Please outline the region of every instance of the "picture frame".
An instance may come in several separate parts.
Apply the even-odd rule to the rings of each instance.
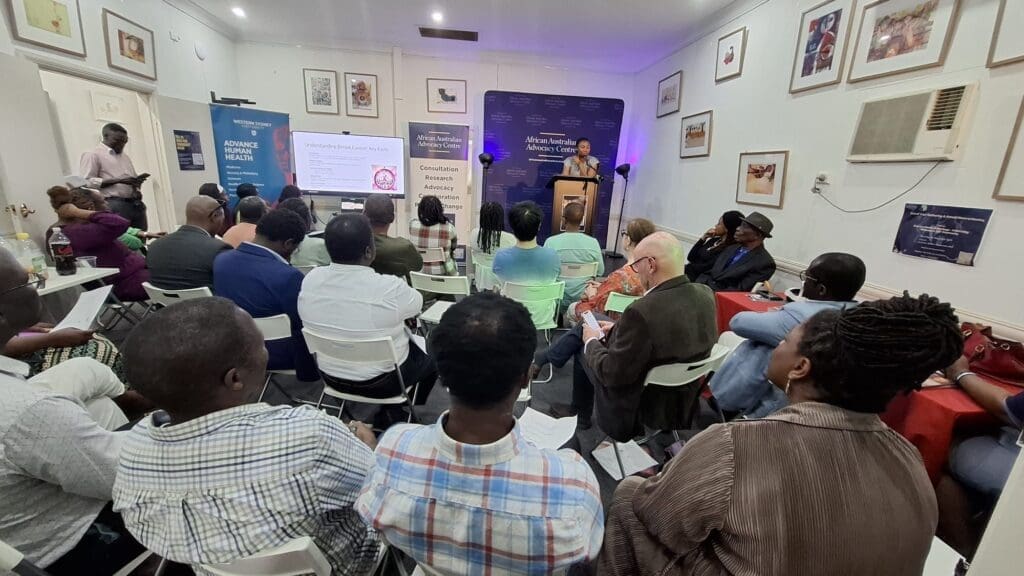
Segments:
[[[993,31],[993,35],[987,59],[987,67],[992,68],[1024,61],[1024,36],[1019,32],[1024,25],[1024,3],[1000,0],[997,16]]]
[[[789,92],[792,94],[841,83],[849,34],[852,28],[854,0],[825,0],[802,13],[798,32]]]
[[[345,72],[344,76],[345,84],[346,115],[354,117],[370,117],[375,118],[379,117],[378,83],[377,75]]]
[[[7,0],[11,23],[11,29],[14,40],[41,47],[74,56],[85,57],[87,52],[81,20],[81,13],[78,0]]]
[[[336,115],[340,114],[340,110],[338,98],[338,89],[337,72],[333,70],[303,68],[303,76],[306,112],[312,114],[331,114]]]
[[[682,83],[682,71],[680,70],[660,80],[658,84],[656,116],[658,118],[680,111]]]
[[[713,132],[713,111],[710,110],[686,116],[681,119],[680,158],[710,157]]]
[[[432,113],[456,113],[463,114],[467,113],[467,80],[451,79],[427,78],[427,112]]]
[[[715,81],[718,83],[742,76],[747,40],[747,27],[742,27],[719,38],[717,44],[715,74]]]
[[[744,152],[739,155],[739,162],[736,195],[735,201],[740,204],[745,204],[777,208],[781,208],[784,200],[785,182],[788,170],[788,158],[789,152],[785,150],[775,151]]]
[[[1024,131],[1021,126],[1024,122],[1024,98],[1022,98],[1014,126],[1012,130],[1001,168],[996,181],[992,197],[997,200],[1016,201],[1024,202],[1024,161]],[[1010,186],[1016,186],[1017,190],[1010,190]],[[1016,153],[1016,162],[1012,161]]]
[[[108,68],[117,70],[151,80],[157,80],[155,41],[153,31],[108,9],[103,9],[103,25]]]
[[[960,0],[876,0],[863,6],[847,78],[847,82],[854,83],[943,65],[947,56],[959,12]]]

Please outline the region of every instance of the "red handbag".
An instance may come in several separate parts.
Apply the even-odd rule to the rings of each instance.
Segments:
[[[1015,341],[998,338],[993,336],[991,327],[982,324],[965,322],[961,326],[961,330],[964,337],[964,354],[969,361],[970,370],[1010,384],[1024,387],[1024,344]]]

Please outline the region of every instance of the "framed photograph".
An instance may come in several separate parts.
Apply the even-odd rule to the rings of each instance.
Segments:
[[[8,0],[12,32],[16,40],[72,55],[84,57],[86,52],[78,0]]]
[[[337,78],[337,74],[334,70],[312,69],[303,68],[306,112],[316,114],[339,114],[339,108]]]
[[[716,83],[738,77],[742,74],[747,36],[747,28],[743,27],[719,38],[717,48],[716,73],[715,77]]]
[[[350,116],[379,118],[378,97],[378,87],[377,76],[370,74],[350,73],[346,72],[344,76],[346,88],[346,114]]]
[[[852,22],[853,0],[828,0],[802,13],[790,85],[790,94],[840,83],[845,62],[846,44]]]
[[[681,123],[681,133],[680,158],[706,157],[710,155],[712,135],[712,121],[713,113],[711,110],[683,117]]]
[[[1024,122],[1024,98],[1022,100],[1015,123],[1005,155],[1001,169],[998,176],[993,194],[993,198],[1001,200],[1024,201],[1024,130],[1021,129]]]
[[[740,154],[736,195],[736,203],[782,208],[788,160],[788,151],[768,151],[766,152],[748,152]]]
[[[1024,61],[1024,36],[1020,32],[1024,25],[1024,3],[1012,0],[1000,0],[998,12],[987,62],[987,66],[991,68],[1013,63]]]
[[[153,31],[104,8],[103,13],[104,30],[108,67],[152,80],[157,80],[155,47]]]
[[[848,78],[848,82],[856,82],[942,65],[946,56],[954,28],[960,0],[877,0],[866,4],[863,8]]]
[[[467,113],[467,84],[466,80],[427,78],[427,111],[441,113]]]
[[[658,86],[658,95],[656,117],[660,117],[680,111],[680,106],[682,83],[682,70],[677,72],[659,81]]]

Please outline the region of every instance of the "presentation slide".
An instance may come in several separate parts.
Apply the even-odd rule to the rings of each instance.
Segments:
[[[404,152],[404,138],[367,136],[294,131],[292,137],[297,186],[306,191],[347,194],[386,194],[396,197],[405,197]]]

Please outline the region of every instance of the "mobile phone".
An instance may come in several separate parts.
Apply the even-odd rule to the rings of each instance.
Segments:
[[[593,313],[589,311],[587,311],[582,314],[582,318],[585,323],[592,329],[604,335],[603,331],[600,326]]]

